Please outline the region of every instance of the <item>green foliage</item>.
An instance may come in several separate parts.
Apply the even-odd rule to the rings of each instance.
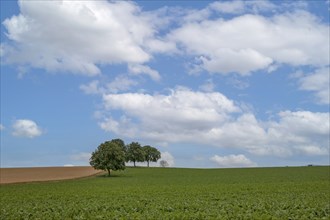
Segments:
[[[118,138],[116,139],[112,139],[111,142],[116,143],[118,145],[126,152],[126,147],[124,141]]]
[[[107,171],[109,176],[110,176],[110,171],[123,170],[125,169],[125,152],[123,147],[124,145],[125,144],[121,145],[120,141],[117,141],[120,139],[115,139],[117,140],[107,141],[99,145],[99,147],[93,152],[91,157],[90,160],[90,165],[96,169],[104,170]]]
[[[180,220],[191,219],[283,219],[301,220],[308,219],[330,219],[329,191],[330,181],[329,175],[330,167],[326,167],[265,168],[231,169],[215,169],[141,168],[137,169],[129,168],[122,172],[113,172],[114,178],[94,177],[76,180],[40,183],[1,185],[0,190],[0,220],[33,219],[176,219]]]
[[[132,142],[125,148],[127,149],[126,154],[126,161],[130,161],[134,163],[134,167],[136,166],[135,162],[144,162],[145,156],[144,152],[141,146],[138,142]]]
[[[147,163],[148,168],[149,167],[149,163],[150,161],[155,162],[157,162],[161,157],[161,153],[155,148],[148,145],[147,145],[142,148],[144,152],[144,161],[148,162]]]

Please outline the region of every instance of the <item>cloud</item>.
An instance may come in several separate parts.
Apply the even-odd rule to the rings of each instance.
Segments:
[[[329,113],[323,113],[304,111],[299,111],[295,112],[289,111],[283,111],[279,113],[281,120],[277,125],[272,125],[272,127],[280,126],[283,133],[289,132],[303,137],[309,134],[318,135],[329,135]]]
[[[136,80],[128,77],[129,76],[124,75],[120,75],[116,77],[111,82],[107,82],[104,80],[100,81],[98,80],[94,80],[90,82],[87,84],[81,84],[80,89],[86,94],[96,94],[101,95],[105,93],[116,93],[130,90],[135,86],[139,84],[140,83]]]
[[[43,133],[42,129],[37,125],[34,121],[26,119],[21,119],[15,121],[12,127],[13,129],[12,135],[19,137],[24,137],[33,138],[42,135]]]
[[[297,148],[298,153],[300,153],[304,155],[316,156],[320,156],[329,154],[329,151],[325,148],[321,148],[317,146],[304,146],[300,148]]]
[[[279,144],[286,146],[288,149],[290,145],[293,147],[293,151],[299,151],[306,155],[313,155],[312,151],[306,149],[312,149],[311,147],[312,145],[314,151],[323,152],[323,156],[329,154],[329,134],[330,128],[329,124],[330,122],[329,113],[325,113],[304,111],[299,111],[295,112],[289,111],[283,111],[278,114],[280,118],[280,122],[271,122],[268,129],[268,135],[270,139],[272,144],[275,146]]]
[[[278,120],[262,121],[258,121],[252,113],[245,113],[241,115],[234,121],[228,122],[221,126],[215,127],[206,137],[223,147],[232,147],[238,149],[244,150],[252,154],[261,156],[264,155],[272,155],[280,157],[288,157],[298,153],[308,156],[312,156],[316,153],[306,150],[313,146],[314,152],[323,153],[322,155],[328,155],[329,151],[328,147],[329,143],[329,122],[330,118],[328,113],[323,113],[304,111],[293,112],[289,111],[278,112]]]
[[[145,65],[135,64],[133,65],[129,65],[129,72],[132,74],[136,75],[145,74],[149,76],[155,81],[159,81],[161,78],[160,74],[155,70]]]
[[[81,90],[86,94],[102,94],[104,91],[104,89],[99,87],[99,82],[98,80],[94,80],[89,83],[87,84],[82,84],[80,87]]]
[[[276,67],[285,64],[296,66],[309,65],[315,67],[321,67],[328,64],[329,56],[328,25],[323,23],[317,16],[305,11],[307,3],[282,3],[276,5],[269,1],[237,1],[228,1],[214,2],[199,10],[182,9],[166,7],[151,11],[144,11],[137,3],[124,1],[46,1],[42,2],[28,1],[19,1],[20,13],[3,21],[9,41],[1,44],[1,56],[4,63],[14,64],[25,70],[29,67],[41,68],[50,71],[64,71],[94,76],[101,73],[99,66],[115,64],[128,64],[129,72],[136,75],[143,74],[150,76],[154,81],[159,81],[161,77],[158,71],[145,64],[150,61],[155,54],[182,55],[190,61],[193,68],[192,72],[205,70],[211,73],[249,75],[253,72],[260,70],[272,71]],[[224,18],[223,13],[235,15]],[[45,9],[49,9],[50,13],[45,13]],[[267,16],[262,14],[267,11]]]
[[[31,66],[37,68],[41,68],[51,71],[66,71],[88,75],[96,75],[100,73],[99,65],[118,63],[132,63],[138,64],[147,62],[152,57],[143,46],[151,39],[161,45],[161,41],[153,39],[155,34],[154,19],[152,15],[142,11],[138,5],[132,2],[120,1],[113,2],[103,1],[46,1],[42,2],[28,1],[19,1],[20,14],[11,17],[4,20],[3,24],[7,31],[6,35],[12,41],[1,45],[1,53],[4,61],[8,63]]]
[[[70,156],[70,160],[75,162],[72,163],[74,164],[87,165],[89,165],[89,160],[91,157],[91,153],[85,152],[80,152],[75,154],[74,154]],[[70,165],[74,166],[70,163],[69,165]]]
[[[251,14],[257,14],[265,12],[276,12],[285,9],[289,9],[296,8],[302,9],[307,8],[302,4],[278,4],[276,5],[271,2],[267,0],[250,0],[248,1],[236,0],[234,1],[216,1],[211,3],[204,8],[200,9],[201,10],[181,8],[180,12],[181,11],[183,15],[183,19],[182,19],[185,23],[190,22],[195,22],[204,20],[208,19],[213,16],[222,16],[223,14],[227,15],[238,15],[246,13]]]
[[[243,106],[239,106],[222,94],[217,92],[197,92],[184,88],[176,88],[166,95],[156,94],[152,95],[139,93],[103,94],[103,100],[104,109],[99,118],[99,124],[102,129],[109,132],[131,138],[140,138],[157,143],[194,143],[223,148],[230,148],[239,149],[255,155],[272,155],[280,157],[288,157],[298,154],[310,156],[317,155],[327,155],[329,142],[329,113],[302,111],[281,111],[270,120],[257,120],[254,114]],[[112,113],[119,114],[118,118],[112,117]]]
[[[329,88],[330,82],[330,77],[329,73],[330,71],[329,66],[327,67],[318,69],[313,73],[304,76],[300,78],[298,82],[299,84],[299,89],[303,90],[308,91],[314,92],[316,98],[316,102],[320,104],[330,104],[330,92]]]
[[[120,76],[115,77],[115,79],[109,83],[107,83],[105,90],[112,93],[115,93],[123,91],[128,91],[133,87],[139,84],[140,83],[136,80],[130,78],[124,75],[120,75]]]
[[[219,12],[226,13],[235,14],[239,14],[245,11],[245,5],[243,1],[226,1],[222,2],[217,2],[211,3],[209,7],[214,10]]]
[[[283,111],[278,113],[279,121],[268,121],[265,126],[266,136],[266,143],[268,147],[265,147],[265,152],[260,151],[255,153],[267,153],[267,148],[277,150],[280,156],[288,156],[292,154],[299,153],[309,156],[315,155],[315,152],[322,152],[322,155],[329,155],[329,134],[330,128],[329,124],[330,122],[329,113],[314,112],[306,111],[298,111],[294,112],[290,111]],[[313,152],[310,150],[313,145]]]
[[[168,165],[170,166],[168,167],[174,167],[175,165],[175,160],[173,156],[173,155],[166,151],[167,152],[161,152],[161,157],[159,161],[158,160],[158,164],[161,160],[163,160],[167,161]]]
[[[153,96],[148,94],[134,93],[112,94],[107,94],[103,95],[104,106],[106,111],[118,110],[124,113],[118,121],[110,116],[100,123],[101,128],[108,131],[117,132],[122,132],[128,136],[133,135],[140,130],[146,136],[154,136],[158,138],[159,135],[164,135],[164,140],[172,139],[171,137],[167,137],[165,133],[169,134],[173,132],[179,134],[172,137],[175,138],[179,135],[185,136],[183,132],[188,127],[197,132],[206,130],[218,123],[226,120],[227,113],[240,111],[233,102],[220,93],[210,93],[194,92],[185,88],[177,88],[168,95],[163,95],[157,94]]]
[[[80,153],[75,154],[71,156],[71,159],[77,161],[89,161],[89,160],[91,157],[91,153],[84,152],[80,152]]]
[[[204,68],[208,71],[212,73],[216,73],[220,71],[225,74],[228,73],[238,73],[242,75],[248,75],[252,72],[256,70],[263,69],[269,66],[273,61],[272,59],[268,57],[263,55],[257,51],[252,49],[242,49],[236,50],[225,48],[221,48],[218,50],[214,51],[214,54],[208,57],[202,56],[200,58]]]
[[[0,131],[5,130],[5,125],[4,127],[1,123],[0,125]]]
[[[284,3],[278,2],[281,4],[274,4],[270,1],[266,0],[252,0],[248,1],[237,0],[233,1],[219,1],[211,3],[208,7],[209,10],[213,10],[224,14],[234,14],[234,15],[246,13],[252,13],[256,14],[266,12],[276,12],[284,8],[285,10],[294,8],[299,9],[297,8],[302,9],[306,8],[306,5],[301,3]]]
[[[329,56],[328,25],[322,23],[318,17],[304,10],[295,10],[289,13],[277,13],[267,17],[260,14],[246,14],[237,16],[226,20],[217,16],[199,21],[192,21],[184,23],[176,29],[172,30],[167,36],[171,41],[176,42],[178,48],[185,54],[196,58],[195,64],[208,72],[224,74],[235,73],[245,76],[250,74],[255,71],[271,69],[275,66],[285,64],[294,66],[309,65],[315,67],[321,67],[329,64]],[[240,4],[240,0],[233,3],[225,2],[218,2],[212,4],[229,4],[233,7]]]
[[[180,10],[182,14],[178,16],[182,16],[183,14],[183,18],[179,20],[184,23],[189,22],[195,22],[200,21],[206,19],[207,19],[211,16],[212,12],[210,11],[209,7],[205,7],[207,8],[199,9],[201,10],[193,9],[181,8]],[[178,22],[177,20],[176,22]]]
[[[74,167],[76,165],[70,164],[66,164],[62,166],[66,167]]]
[[[241,79],[238,78],[234,76],[234,77],[229,78],[227,81],[228,84],[233,86],[235,88],[241,90],[243,90],[249,87],[250,85],[248,81]]]
[[[214,162],[219,166],[222,167],[256,167],[257,165],[257,164],[249,159],[244,155],[242,154],[238,154],[240,155],[235,155],[221,156],[215,155],[209,159]]]

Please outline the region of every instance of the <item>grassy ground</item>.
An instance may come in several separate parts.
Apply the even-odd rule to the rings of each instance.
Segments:
[[[102,176],[76,180],[54,182],[4,185],[0,187],[0,197],[1,219],[300,219],[330,219],[330,166],[326,167],[266,168],[232,169],[192,169],[148,168],[129,168],[124,171],[116,172],[109,178]]]

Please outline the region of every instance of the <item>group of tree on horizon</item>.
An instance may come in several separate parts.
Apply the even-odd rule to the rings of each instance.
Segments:
[[[110,141],[106,141],[98,146],[98,147],[92,154],[90,161],[90,165],[96,169],[104,170],[108,172],[108,176],[110,176],[110,170],[124,170],[126,166],[124,162],[133,162],[134,167],[136,167],[136,162],[147,162],[148,168],[150,162],[157,162],[161,158],[161,154],[157,148],[148,145],[142,146],[137,142],[133,142],[127,145],[125,145],[124,141],[120,139],[113,139]]]

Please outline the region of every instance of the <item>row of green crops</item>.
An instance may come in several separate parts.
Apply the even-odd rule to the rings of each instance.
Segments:
[[[76,180],[54,182],[4,185],[0,186],[1,198],[1,219],[154,219],[305,219],[330,219],[330,166],[325,167],[265,168],[230,169],[186,169],[164,168],[130,168],[120,172],[114,172],[114,176],[109,178],[102,176]]]

